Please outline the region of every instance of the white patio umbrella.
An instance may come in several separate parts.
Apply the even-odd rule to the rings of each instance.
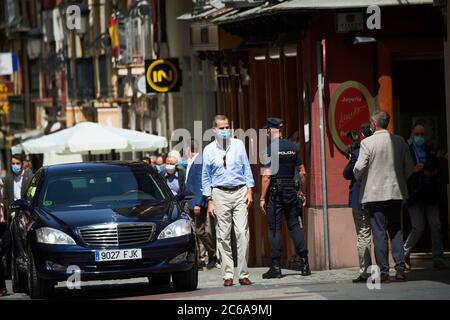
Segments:
[[[132,130],[115,128],[104,126],[96,123],[88,122],[83,122],[72,127],[40,138],[27,141],[22,144],[23,150],[29,154],[45,153],[68,154],[86,154],[90,153],[95,154],[108,153],[114,150],[118,152],[141,151],[148,151],[157,149],[167,147],[167,138],[148,134]]]

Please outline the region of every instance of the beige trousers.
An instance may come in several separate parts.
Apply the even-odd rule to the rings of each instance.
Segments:
[[[247,206],[245,202],[245,198],[247,191],[246,186],[236,191],[226,191],[215,188],[212,191],[212,198],[215,208],[215,212],[218,223],[217,243],[221,257],[221,266],[223,279],[234,279],[234,264],[232,255],[231,236],[231,232],[233,224],[237,245],[237,266],[239,279],[248,278],[249,274],[247,264],[249,249],[249,237],[248,214]]]
[[[357,245],[359,261],[360,270],[360,274],[365,277],[370,276],[370,266],[372,265],[371,256],[371,230],[369,213],[364,210],[352,209],[353,213],[353,216],[357,234]]]

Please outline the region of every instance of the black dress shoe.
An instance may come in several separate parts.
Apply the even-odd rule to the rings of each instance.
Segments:
[[[267,272],[262,275],[263,279],[281,278],[282,278],[282,275],[281,270],[279,266],[271,266],[269,270]]]
[[[301,275],[303,276],[307,276],[311,275],[311,272],[309,264],[308,257],[301,257],[300,260]]]
[[[217,258],[214,257],[214,258],[209,259],[208,264],[206,266],[207,269],[210,270],[214,268],[215,268],[215,267],[217,263]]]
[[[403,269],[400,269],[396,270],[395,280],[398,281],[406,281],[406,277],[405,270]]]
[[[367,283],[367,278],[363,277],[364,276],[359,275],[357,278],[352,280],[352,283]]]
[[[203,261],[201,261],[198,265],[198,269],[199,271],[203,271],[203,270],[206,266],[205,262]]]
[[[383,283],[390,283],[390,278],[389,274],[381,274],[380,278],[380,282]]]

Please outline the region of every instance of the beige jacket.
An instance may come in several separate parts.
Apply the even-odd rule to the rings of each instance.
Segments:
[[[354,168],[354,175],[357,180],[361,180],[361,189],[360,194],[362,203],[386,201],[391,200],[402,200],[408,197],[407,184],[407,180],[413,172],[413,165],[408,146],[402,137],[390,133],[386,130],[379,130],[374,133],[374,135],[365,139],[361,143],[360,153]]]

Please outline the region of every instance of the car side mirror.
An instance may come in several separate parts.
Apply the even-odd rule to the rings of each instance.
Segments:
[[[188,202],[194,198],[194,194],[190,193],[183,193],[185,194],[180,194],[176,196],[177,201],[179,202],[180,206],[184,212],[188,212]]]
[[[10,209],[13,210],[25,210],[29,209],[29,202],[27,200],[23,199],[19,199],[15,201],[10,205]]]

